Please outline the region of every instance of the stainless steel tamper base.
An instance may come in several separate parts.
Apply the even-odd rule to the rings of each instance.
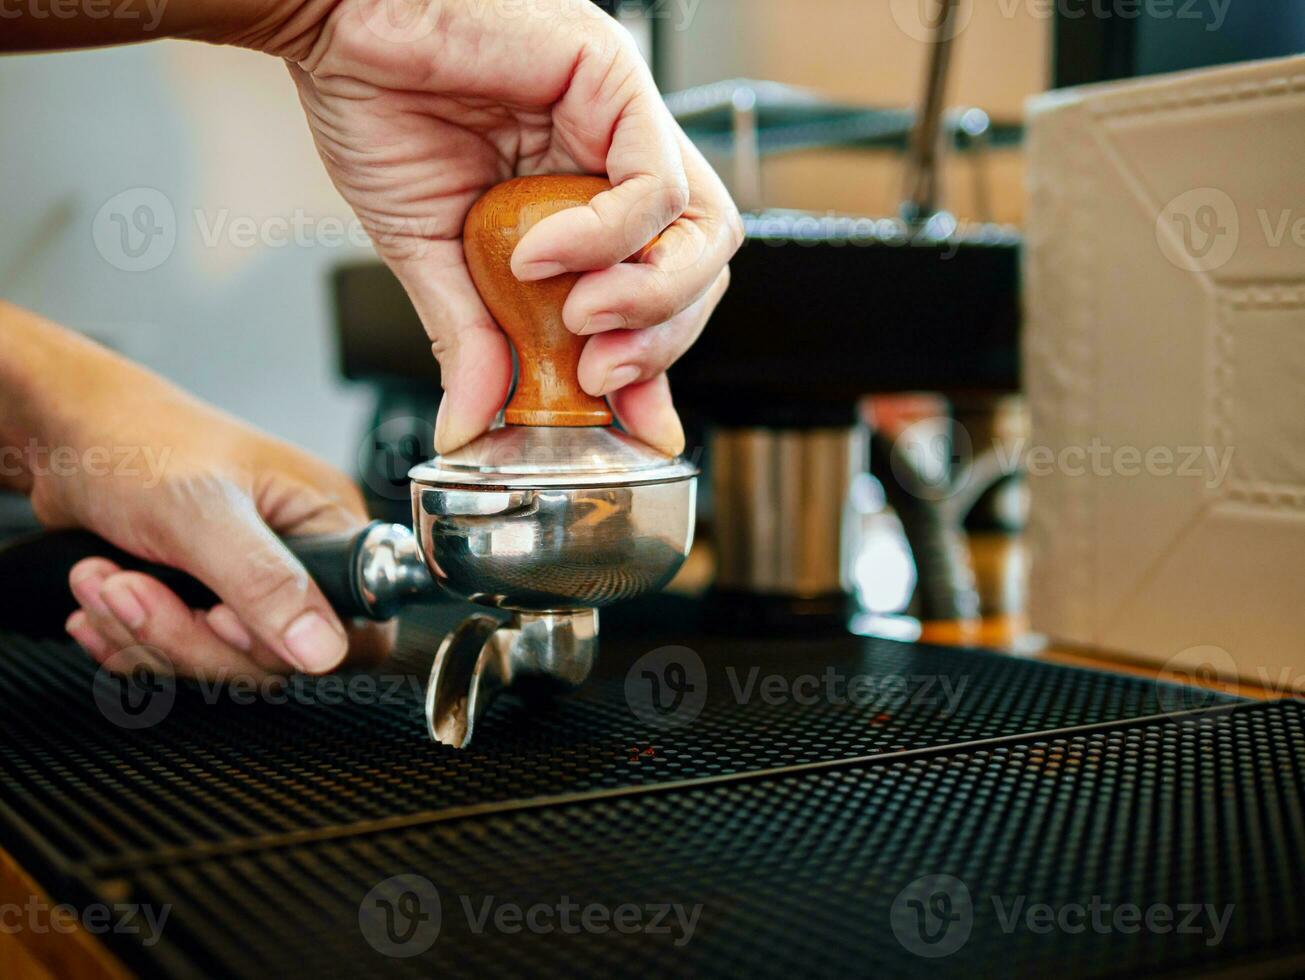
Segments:
[[[668,457],[608,427],[558,427],[508,426],[490,431],[464,448],[417,466],[411,472],[414,525],[418,548],[435,581],[450,593],[512,614],[506,623],[486,615],[472,615],[446,638],[436,655],[427,692],[427,721],[432,738],[445,744],[464,748],[493,696],[506,686],[523,695],[564,693],[579,686],[589,675],[597,654],[598,608],[661,590],[678,571],[693,541],[697,468],[682,459]]]

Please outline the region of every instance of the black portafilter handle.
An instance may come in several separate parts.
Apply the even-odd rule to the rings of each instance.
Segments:
[[[178,569],[141,560],[92,533],[81,530],[57,530],[26,535],[0,546],[0,600],[0,628],[46,636],[61,633],[66,619],[76,607],[68,585],[68,573],[77,562],[92,557],[105,557],[124,569],[146,573],[160,580],[191,607],[210,608],[220,600],[200,582]],[[423,561],[412,531],[404,526],[376,521],[353,531],[282,539],[290,551],[298,558],[341,618],[389,619],[408,603],[438,596],[438,591]]]

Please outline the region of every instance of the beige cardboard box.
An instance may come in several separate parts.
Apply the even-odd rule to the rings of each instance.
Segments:
[[[1026,453],[1033,490],[1031,611],[1035,628],[1059,641],[1128,653],[1186,670],[1203,666],[1263,682],[1278,690],[1305,689],[1305,57],[1046,94],[1031,101],[1025,362],[1034,433]]]

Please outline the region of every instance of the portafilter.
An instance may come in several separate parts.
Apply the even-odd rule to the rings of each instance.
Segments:
[[[607,402],[581,390],[576,373],[585,340],[565,328],[561,310],[579,275],[571,273],[536,282],[520,282],[510,270],[510,258],[518,242],[533,225],[557,211],[583,205],[610,186],[604,179],[579,176],[539,176],[513,179],[491,190],[470,210],[464,228],[464,248],[470,274],[487,307],[511,341],[517,356],[517,384],[504,412],[504,426],[410,471],[414,522],[419,548],[437,582],[454,594],[513,613],[506,625],[486,616],[473,616],[446,638],[437,655],[427,695],[432,737],[447,744],[465,745],[494,688],[510,684],[529,694],[574,688],[588,676],[597,652],[598,608],[662,589],[682,564],[693,539],[697,469],[681,458],[672,458],[615,429]]]

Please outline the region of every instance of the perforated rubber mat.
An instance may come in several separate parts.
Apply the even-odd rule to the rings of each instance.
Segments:
[[[1305,903],[1297,887],[1305,862],[1305,714],[1298,703],[1223,709],[1201,720],[1124,725],[1078,736],[913,753],[909,757],[675,789],[649,787],[629,795],[434,822],[400,831],[139,869],[126,882],[133,900],[173,906],[176,926],[166,937],[159,961],[233,975],[275,974],[346,978],[371,969],[406,976],[621,976],[654,973],[727,976],[1056,976],[1183,975],[1266,963],[1305,952]],[[386,958],[370,944],[358,910],[380,882],[407,873],[431,883],[418,908],[439,931],[411,934],[412,958]],[[638,909],[646,930],[625,935],[580,925],[585,907]],[[537,909],[538,932],[510,932],[495,924],[502,908]],[[944,919],[920,922],[914,902],[944,909]],[[573,902],[574,934],[563,931],[562,906]],[[662,907],[669,910],[655,933],[651,921]]]
[[[567,976],[620,972],[791,974],[977,971],[975,962],[992,962],[1002,975],[1035,973],[1051,962],[1067,976],[1149,972],[1286,955],[1300,950],[1302,913],[1291,887],[1305,868],[1300,705],[1242,706],[1221,695],[983,653],[846,638],[812,641],[696,640],[688,665],[703,699],[679,726],[649,722],[637,695],[645,677],[663,677],[658,646],[677,641],[675,631],[605,636],[601,670],[580,694],[544,712],[501,700],[467,753],[432,745],[421,722],[420,679],[437,631],[418,617],[406,624],[401,660],[416,672],[351,687],[348,680],[308,684],[276,705],[178,684],[166,716],[137,731],[113,723],[100,676],[70,647],[0,635],[0,821],[8,847],[59,900],[138,902],[172,909],[159,944],[114,934],[105,941],[143,974],[212,976],[521,973]],[[1211,947],[1185,933],[1034,931],[1021,910],[1050,903],[1054,910],[1095,898],[1108,903],[1235,903]],[[559,925],[567,901],[625,923]],[[513,927],[512,914],[547,908],[554,928]],[[929,960],[957,931],[969,917],[964,950]],[[416,944],[392,945],[412,910]],[[911,939],[912,915],[921,916],[923,938]]]
[[[627,673],[637,659],[669,638],[604,636],[598,672],[579,693],[542,712],[505,698],[496,703],[469,751],[434,745],[426,735],[422,700],[426,669],[441,632],[429,614],[406,623],[399,660],[413,672],[386,674],[350,697],[350,679],[303,680],[281,703],[179,683],[167,713],[139,731],[123,727],[114,710],[117,683],[72,646],[9,638],[0,657],[0,699],[9,709],[0,720],[0,800],[72,860],[107,868],[157,848],[345,825],[449,808],[834,760],[1147,715],[1209,702],[1217,696],[1131,677],[1080,671],[993,654],[844,637],[811,641],[694,639],[694,651],[674,646],[671,654],[700,664],[706,699],[696,717],[674,729],[639,720],[626,694]],[[874,682],[859,693],[846,690],[853,677]]]

